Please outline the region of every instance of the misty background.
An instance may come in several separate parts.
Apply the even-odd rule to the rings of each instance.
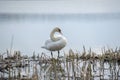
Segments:
[[[61,51],[63,52],[64,51],[68,52],[69,49],[73,49],[73,50],[82,52],[82,49],[83,45],[88,49],[91,47],[93,51],[99,52],[104,46],[107,47],[114,48],[119,47],[120,41],[120,12],[120,4],[119,6],[120,1],[116,0],[64,0],[59,1],[55,0],[19,0],[21,1],[13,0],[9,0],[11,1],[5,0],[0,0],[0,52],[4,52],[7,50],[5,49],[10,49],[12,37],[13,35],[13,44],[12,49],[15,50],[19,50],[23,53],[27,54],[31,54],[35,51],[36,53],[40,53],[44,52],[50,54],[49,51],[42,49],[41,46],[44,45],[45,40],[49,39],[49,35],[51,31],[54,27],[60,27],[64,36],[66,37],[68,41],[67,46]]]

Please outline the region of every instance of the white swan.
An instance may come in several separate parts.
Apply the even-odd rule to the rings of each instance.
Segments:
[[[61,29],[57,27],[53,29],[50,35],[50,39],[46,41],[44,46],[41,47],[44,48],[50,51],[51,51],[51,56],[53,57],[52,51],[58,51],[58,58],[59,56],[59,50],[60,50],[65,47],[67,42],[66,38],[62,35],[61,30]],[[60,35],[57,34],[55,35],[56,32],[60,33],[58,34]]]

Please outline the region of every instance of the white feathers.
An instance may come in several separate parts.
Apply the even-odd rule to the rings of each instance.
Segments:
[[[56,30],[60,28],[55,29],[57,28],[53,29],[52,33],[51,31],[52,37],[53,38],[56,40],[54,41],[51,39],[49,39],[46,41],[44,46],[41,47],[44,48],[50,51],[58,51],[65,47],[67,42],[66,38],[61,34],[62,33],[58,31],[60,30]],[[58,35],[57,33],[55,36],[55,32],[61,33]]]

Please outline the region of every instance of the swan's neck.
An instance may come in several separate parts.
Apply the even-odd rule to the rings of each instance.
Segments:
[[[53,30],[50,35],[51,40],[53,41],[57,41],[58,40],[54,35],[56,31]]]

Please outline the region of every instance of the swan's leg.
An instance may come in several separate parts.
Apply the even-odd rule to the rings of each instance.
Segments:
[[[59,57],[60,52],[58,50],[58,59]]]
[[[51,50],[51,55],[53,59],[53,54]]]
[[[57,64],[58,62],[58,66],[60,66],[60,59],[59,61],[60,55],[60,51],[58,51],[58,58],[57,58],[58,60]]]

